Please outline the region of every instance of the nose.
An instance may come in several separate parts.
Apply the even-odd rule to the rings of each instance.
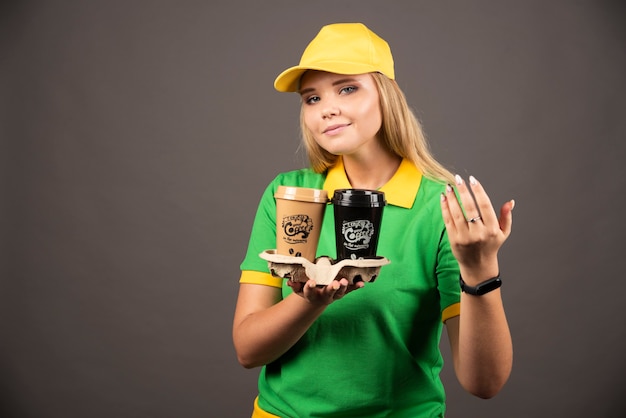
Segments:
[[[322,110],[322,118],[324,119],[328,119],[337,116],[341,113],[338,107],[335,105],[331,103],[327,103],[325,107]]]

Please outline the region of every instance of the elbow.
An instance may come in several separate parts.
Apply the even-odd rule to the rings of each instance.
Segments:
[[[238,334],[234,328],[233,331],[233,347],[235,351],[236,357],[239,364],[246,369],[251,369],[257,366],[254,360],[252,353],[246,349],[246,345],[242,342],[241,338],[238,338]]]
[[[251,341],[251,338],[245,338],[246,336],[241,333],[233,332],[233,343],[238,363],[243,367],[247,369],[251,369],[263,366],[277,359],[279,355],[272,351],[272,347],[268,347],[266,342],[261,340]]]
[[[243,367],[247,369],[251,369],[257,366],[253,359],[250,355],[245,353],[245,350],[244,350],[237,346],[236,341],[234,346],[237,360],[239,364]]]
[[[489,364],[483,364],[478,367],[473,367],[469,369],[463,369],[461,373],[457,369],[457,374],[458,380],[461,385],[468,393],[481,399],[490,399],[496,396],[503,388],[509,379],[512,369],[512,356],[509,355],[497,362]]]
[[[251,358],[242,354],[239,352],[237,352],[237,359],[239,364],[246,369],[252,369],[264,365],[255,361]]]
[[[474,396],[484,400],[490,399],[494,397],[499,393],[506,383],[508,379],[508,374],[502,376],[494,377],[480,381],[462,384],[465,390]]]
[[[254,351],[246,350],[245,346],[240,348],[235,340],[234,346],[237,360],[240,365],[246,369],[251,369],[262,366],[266,363],[262,361],[262,360]]]
[[[508,381],[511,371],[511,365],[509,362],[508,367],[494,367],[487,370],[477,371],[470,373],[457,375],[460,384],[468,393],[481,399],[490,399],[496,396],[502,389]]]
[[[481,399],[487,400],[492,398],[496,396],[501,390],[502,386],[498,387],[492,386],[494,387],[486,387],[467,389],[471,394]]]
[[[252,369],[256,367],[258,366],[255,363],[247,361],[246,360],[239,357],[238,356],[238,361],[241,366],[246,369]]]

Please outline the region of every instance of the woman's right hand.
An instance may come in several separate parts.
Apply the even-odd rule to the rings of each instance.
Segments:
[[[334,301],[340,299],[350,292],[363,287],[365,282],[358,282],[354,284],[350,284],[346,277],[339,280],[334,280],[329,284],[325,286],[318,286],[314,280],[310,279],[305,283],[288,280],[287,284],[291,287],[294,293],[300,296],[310,303],[317,305],[328,305]]]

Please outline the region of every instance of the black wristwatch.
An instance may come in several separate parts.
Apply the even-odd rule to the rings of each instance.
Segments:
[[[502,283],[499,273],[497,276],[480,283],[476,287],[469,286],[464,282],[462,277],[459,275],[460,286],[462,291],[468,294],[473,295],[480,296],[492,291],[496,289],[501,287]]]

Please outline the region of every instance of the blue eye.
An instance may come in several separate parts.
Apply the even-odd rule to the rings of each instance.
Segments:
[[[312,104],[318,102],[319,102],[320,99],[319,96],[312,96],[305,99],[305,101],[306,104]]]
[[[353,86],[345,86],[347,87],[343,87],[340,91],[340,93],[343,93],[348,94],[352,93],[357,90],[357,87]]]

